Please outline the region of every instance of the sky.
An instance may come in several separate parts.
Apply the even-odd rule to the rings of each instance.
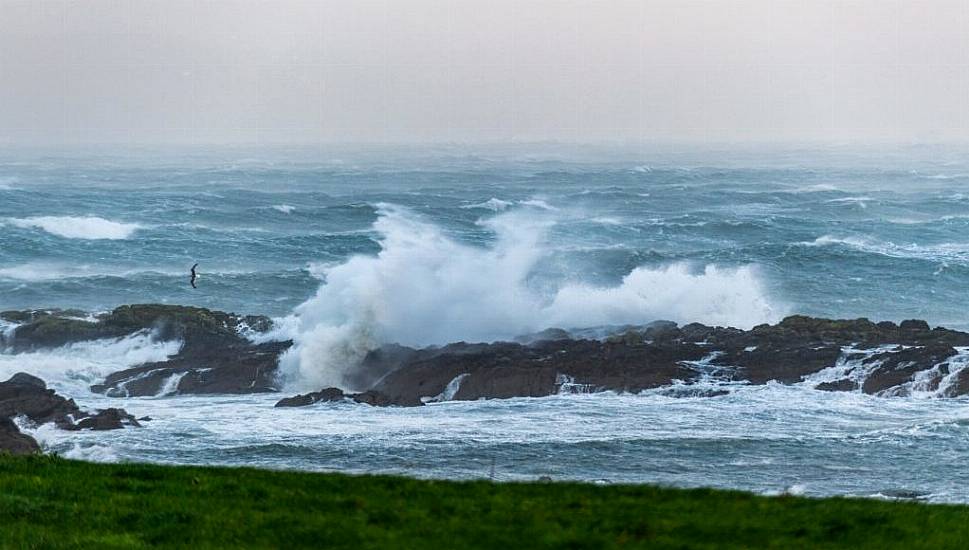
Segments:
[[[617,141],[775,142],[960,142],[969,140],[969,1],[959,0],[239,0],[0,0],[0,145],[40,143],[266,143]]]

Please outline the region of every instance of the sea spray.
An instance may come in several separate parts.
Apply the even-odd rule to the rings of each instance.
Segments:
[[[159,341],[151,331],[140,331],[126,337],[79,342],[52,349],[12,354],[0,353],[0,380],[5,380],[17,372],[26,372],[45,380],[52,388],[72,397],[84,396],[90,393],[89,387],[113,372],[145,363],[163,361],[178,353],[182,345],[180,341]]]
[[[380,236],[381,251],[375,256],[356,256],[321,273],[326,280],[314,297],[296,308],[293,315],[281,321],[283,336],[293,339],[295,345],[281,358],[281,375],[286,386],[302,390],[333,386],[349,389],[346,374],[371,350],[386,342],[415,346],[438,345],[458,341],[494,341],[554,326],[581,327],[599,324],[642,323],[661,318],[682,322],[696,321],[744,328],[779,319],[782,312],[768,300],[756,268],[749,266],[732,269],[709,266],[697,271],[682,263],[655,269],[641,267],[630,272],[617,287],[601,287],[561,280],[552,288],[534,289],[529,280],[548,251],[546,233],[556,222],[551,213],[516,209],[480,222],[494,233],[494,243],[487,248],[458,243],[437,227],[404,208],[382,203],[374,229]]]

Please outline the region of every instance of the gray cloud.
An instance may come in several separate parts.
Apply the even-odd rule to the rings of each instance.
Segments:
[[[318,0],[0,0],[0,143],[67,142],[252,142],[567,140],[694,140],[698,141],[835,140],[944,141],[969,139],[969,4],[961,0],[703,0]]]

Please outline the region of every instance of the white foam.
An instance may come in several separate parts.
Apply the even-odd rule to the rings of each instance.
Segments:
[[[290,214],[297,209],[293,206],[285,204],[281,204],[279,205],[274,205],[272,208],[276,210],[285,214]]]
[[[15,227],[40,229],[57,236],[75,239],[102,239],[117,240],[130,238],[141,226],[137,224],[115,222],[98,217],[48,216],[25,218],[11,218],[6,221]]]
[[[169,396],[177,394],[179,384],[184,377],[190,372],[185,370],[184,372],[172,374],[165,382],[160,389],[157,396]]]
[[[141,331],[123,338],[97,340],[76,343],[54,349],[14,354],[0,353],[0,380],[5,380],[17,372],[26,372],[44,380],[53,388],[69,396],[85,395],[90,393],[89,386],[99,381],[112,372],[150,362],[164,361],[181,349],[181,341],[157,341],[149,331]]]
[[[296,344],[280,359],[284,381],[300,389],[317,389],[328,386],[344,387],[343,374],[373,347],[390,342],[419,346],[461,341],[492,341],[538,331],[551,326],[583,326],[644,323],[659,318],[682,322],[701,322],[745,328],[780,319],[785,311],[769,300],[756,267],[724,268],[712,265],[697,269],[682,263],[659,268],[638,267],[612,288],[562,280],[556,288],[537,290],[529,286],[529,278],[548,250],[544,235],[555,220],[527,211],[511,211],[480,223],[495,231],[496,241],[489,249],[460,244],[407,210],[382,204],[374,228],[381,236],[381,251],[375,256],[357,256],[326,271],[325,282],[315,296],[297,308],[292,316],[279,324]]]
[[[872,360],[873,356],[900,351],[903,347],[893,344],[887,344],[876,348],[860,349],[850,346],[845,346],[835,365],[821,370],[804,377],[803,385],[813,387],[821,383],[827,383],[836,382],[843,379],[848,379],[852,381],[860,388],[873,370],[882,365],[885,360]]]
[[[513,204],[510,202],[496,198],[492,198],[486,201],[478,203],[469,204],[461,206],[462,209],[484,209],[496,212],[503,211]]]
[[[867,203],[875,200],[871,197],[865,196],[849,196],[851,197],[846,197],[828,200],[827,203],[856,205],[862,208],[867,208]]]
[[[952,357],[930,369],[923,370],[916,373],[911,381],[899,388],[896,394],[922,398],[952,397],[957,389],[959,380],[963,371],[969,367],[969,348],[963,347],[956,347],[957,355]]]
[[[557,211],[558,209],[552,206],[545,201],[537,198],[525,200],[519,202],[520,205],[530,207],[537,208],[542,210],[551,211]]]
[[[465,373],[457,376],[451,380],[440,394],[428,400],[428,402],[441,402],[454,400],[453,399],[460,389],[462,381],[470,374]]]
[[[796,243],[801,246],[815,247],[832,246],[842,246],[862,252],[900,259],[917,259],[935,262],[954,262],[969,263],[969,243],[941,243],[932,245],[904,244],[898,244],[886,241],[881,241],[865,237],[837,237],[830,235],[824,235],[810,242]]]

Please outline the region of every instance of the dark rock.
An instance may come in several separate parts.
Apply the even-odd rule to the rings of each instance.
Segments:
[[[557,379],[557,372],[552,367],[537,367],[529,365],[499,366],[486,370],[480,369],[467,375],[461,380],[459,388],[452,399],[459,400],[475,400],[485,398],[539,397],[551,395],[557,392],[558,388]]]
[[[527,345],[538,342],[564,340],[568,340],[572,338],[569,332],[560,328],[549,328],[539,332],[519,336],[514,339],[514,342]]]
[[[149,416],[144,416],[137,419],[140,422],[148,422],[154,420]]]
[[[277,391],[276,375],[279,355],[292,344],[288,341],[216,347],[188,352],[184,350],[168,361],[147,364],[113,373],[102,382],[91,387],[92,391],[118,397],[159,395],[169,382],[178,382],[170,391],[175,394],[240,394],[272,392]]]
[[[78,421],[72,429],[108,430],[119,429],[130,426],[133,427],[140,427],[139,422],[131,415],[122,409],[114,408],[109,408],[97,412],[96,414],[89,416]]]
[[[878,365],[871,369],[868,376],[862,384],[862,392],[869,394],[877,394],[902,385],[912,381],[914,375],[918,372],[931,368],[944,362],[957,354],[956,350],[949,346],[935,344],[925,347],[914,347],[888,353],[877,354],[865,360],[867,365]]]
[[[422,406],[423,402],[419,398],[415,399],[409,399],[405,397],[401,397],[395,398],[381,392],[373,390],[370,390],[350,396],[355,402],[366,404],[373,406],[398,406],[405,407]]]
[[[374,388],[396,401],[403,400],[412,402],[441,395],[447,386],[459,376],[465,375],[453,399],[499,398],[521,396],[539,397],[556,393],[560,387],[559,376],[566,377],[574,383],[600,390],[634,392],[670,384],[673,379],[689,380],[698,377],[697,371],[683,365],[682,361],[697,361],[710,352],[697,345],[678,343],[665,345],[587,340],[537,342],[530,346],[504,342],[489,344],[462,344],[441,348],[432,355],[418,356],[382,379]]]
[[[42,389],[46,389],[46,382],[35,376],[22,372],[18,372],[5,382],[7,384],[12,384],[33,386]]]
[[[338,401],[342,400],[346,397],[342,390],[330,387],[319,391],[306,394],[302,394],[282,399],[275,404],[275,407],[299,407],[306,406],[323,401]]]
[[[859,386],[855,381],[848,379],[840,379],[840,380],[829,382],[823,382],[816,385],[814,389],[825,391],[852,391],[857,390]]]
[[[39,424],[53,422],[60,426],[73,425],[73,419],[84,415],[74,401],[58,395],[52,390],[34,383],[22,383],[7,381],[0,384],[0,417],[12,418],[18,416],[25,416],[34,423]]]
[[[928,323],[922,320],[904,320],[899,325],[899,329],[905,331],[916,332],[927,332],[931,329]]]
[[[247,344],[246,340],[237,331],[241,326],[267,328],[272,324],[268,318],[259,316],[242,316],[195,307],[147,304],[122,306],[91,321],[83,318],[76,313],[69,315],[62,311],[42,312],[4,312],[5,319],[24,323],[15,330],[12,346],[15,352],[62,346],[74,342],[110,338],[120,338],[140,331],[151,330],[159,340],[184,340],[185,351],[191,352],[205,347]]]
[[[24,455],[38,453],[42,450],[36,441],[31,437],[25,434],[21,433],[14,421],[9,418],[0,416],[0,453],[7,453],[15,455]]]
[[[670,321],[654,321],[644,327],[643,334],[647,340],[655,342],[660,341],[671,341],[680,338],[682,334],[678,327],[677,323]]]
[[[93,414],[81,410],[73,400],[58,395],[41,380],[25,373],[18,373],[9,380],[0,384],[0,418],[25,417],[35,424],[53,423],[59,428],[72,430],[79,429],[112,429],[130,425],[135,426],[139,424],[122,409],[109,409]]]

